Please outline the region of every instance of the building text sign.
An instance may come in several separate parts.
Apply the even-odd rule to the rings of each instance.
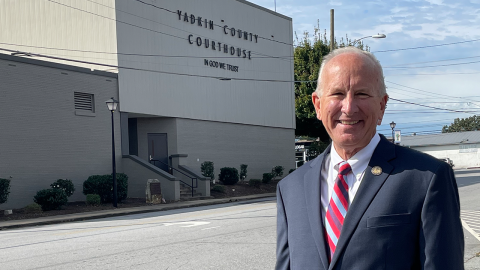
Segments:
[[[220,52],[233,56],[237,56],[239,58],[243,58],[251,60],[251,51],[242,48],[227,44],[204,37],[199,36],[195,36],[191,33],[187,38],[188,42],[193,45]],[[200,27],[206,28],[207,29],[214,30],[214,26],[218,26],[212,20],[208,20],[199,16],[196,16],[190,13],[185,12],[177,10],[178,19],[186,23]],[[222,27],[222,32],[226,35],[239,40],[245,40],[251,42],[258,43],[258,35],[247,31],[225,25]]]

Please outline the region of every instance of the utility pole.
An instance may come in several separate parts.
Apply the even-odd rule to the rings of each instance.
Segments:
[[[330,51],[333,51],[334,49],[335,38],[334,33],[334,9],[331,9],[330,12],[330,44]]]

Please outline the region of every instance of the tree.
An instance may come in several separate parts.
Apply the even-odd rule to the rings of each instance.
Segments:
[[[471,131],[480,130],[480,118],[475,115],[470,117],[461,119],[459,118],[454,119],[454,122],[448,126],[446,124],[442,129],[442,133],[450,133],[454,132]]]
[[[314,107],[312,101],[311,94],[316,90],[319,69],[324,56],[330,52],[330,42],[327,38],[326,31],[322,35],[318,26],[314,28],[313,42],[308,32],[304,32],[303,39],[299,41],[298,37],[296,37],[297,45],[294,51],[294,64],[295,94],[295,104],[296,126],[295,134],[298,136],[319,137],[321,141],[327,142],[329,137],[322,123],[317,119]],[[335,48],[351,45],[354,42],[346,36],[345,41],[342,37],[339,44],[335,39]],[[356,46],[363,50],[364,46],[362,42],[358,42]],[[364,50],[370,50],[367,45]]]

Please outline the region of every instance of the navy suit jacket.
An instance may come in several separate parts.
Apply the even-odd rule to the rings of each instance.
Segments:
[[[464,239],[460,216],[460,205],[457,186],[453,171],[448,164],[423,153],[393,144],[382,136],[374,152],[366,170],[361,184],[348,210],[332,262],[328,263],[323,221],[321,219],[320,182],[321,170],[325,155],[330,152],[330,146],[314,160],[303,165],[280,182],[277,187],[277,260],[276,269],[293,269],[297,270],[320,269],[352,269],[356,270],[395,269],[438,269],[459,270],[463,269]],[[374,175],[371,171],[373,166],[379,166],[382,170],[381,175]]]

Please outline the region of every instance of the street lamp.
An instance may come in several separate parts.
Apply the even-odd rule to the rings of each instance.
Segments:
[[[390,126],[392,130],[392,142],[395,143],[394,133],[394,129],[396,125],[396,124],[393,120],[390,124]]]
[[[384,34],[376,34],[378,35],[366,36],[359,39],[354,40],[351,46],[353,46],[359,41],[366,38],[375,38],[377,39],[382,38],[386,38],[386,35]]]
[[[116,110],[118,105],[118,101],[116,100],[112,97],[112,98],[106,101],[107,106],[108,108],[111,112],[112,132],[112,165],[113,175],[112,173],[113,179],[113,205],[116,209],[117,205],[117,188],[116,171],[115,152],[114,131],[114,116],[113,114],[115,110]]]

